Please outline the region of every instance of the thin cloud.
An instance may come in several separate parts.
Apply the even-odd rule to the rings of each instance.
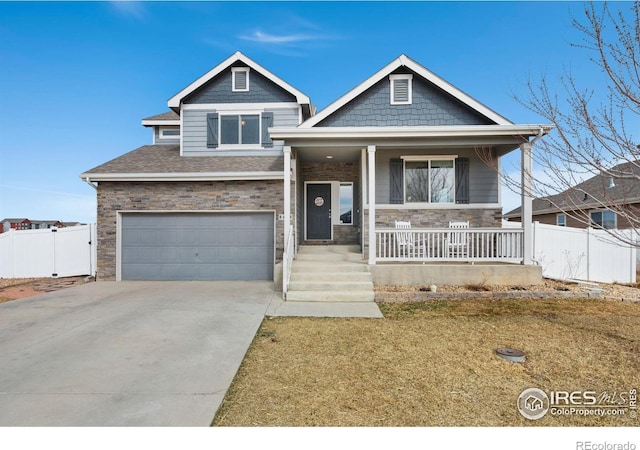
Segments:
[[[238,35],[238,39],[254,45],[262,47],[263,49],[272,53],[287,56],[300,57],[305,55],[309,49],[325,46],[330,41],[340,39],[339,37],[329,34],[309,33],[304,31],[287,34],[279,34],[266,32],[259,29],[248,33]]]
[[[322,36],[307,35],[301,34],[279,35],[281,36],[265,33],[259,30],[258,30],[249,35],[243,35],[239,36],[240,39],[253,42],[271,44],[286,44],[309,41],[323,40]]]
[[[120,15],[137,20],[143,21],[147,19],[148,13],[147,9],[143,2],[139,2],[123,0],[113,0],[109,2],[109,3],[112,8],[116,10]]]

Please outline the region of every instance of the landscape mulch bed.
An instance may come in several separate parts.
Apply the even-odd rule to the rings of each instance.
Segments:
[[[598,283],[574,282],[546,279],[542,284],[525,286],[517,285],[496,286],[490,285],[437,286],[435,292],[431,291],[430,286],[375,286],[376,302],[381,303],[414,302],[448,299],[477,298],[520,298],[524,299],[547,298],[598,298],[621,301],[640,302],[640,291],[638,284],[630,285]]]
[[[19,299],[67,288],[93,280],[93,278],[84,276],[76,277],[48,278],[0,278],[0,303]]]

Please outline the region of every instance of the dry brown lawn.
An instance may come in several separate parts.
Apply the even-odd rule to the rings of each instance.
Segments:
[[[537,421],[526,420],[517,411],[516,400],[525,388],[536,387],[546,390],[590,390],[611,392],[640,388],[640,304],[595,300],[453,300],[408,304],[380,305],[386,319],[266,318],[263,323],[214,421],[215,426],[639,426],[640,421],[626,415],[622,417],[560,417],[549,414]],[[525,363],[508,362],[493,354],[497,347],[512,347],[524,351],[528,357]]]

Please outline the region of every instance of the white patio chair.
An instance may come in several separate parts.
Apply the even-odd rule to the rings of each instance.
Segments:
[[[449,229],[454,230],[464,230],[462,231],[449,231],[447,240],[448,256],[451,257],[461,257],[467,255],[467,233],[466,231],[469,227],[469,221],[456,221],[452,222],[449,222]]]
[[[414,233],[410,232],[400,232],[396,233],[396,242],[397,246],[398,256],[408,256],[410,252],[413,248],[415,244]],[[395,221],[395,229],[411,229],[411,221]]]

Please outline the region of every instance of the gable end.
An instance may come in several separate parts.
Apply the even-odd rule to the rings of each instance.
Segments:
[[[459,125],[490,125],[496,123],[489,119],[427,80],[409,70],[395,72],[388,78],[383,79],[318,123],[316,127],[392,126],[436,126]],[[404,77],[411,75],[411,101],[393,102],[390,79],[402,79],[401,73]]]
[[[238,62],[232,66],[226,69],[185,98],[183,104],[208,104],[231,103],[265,103],[288,102],[296,102],[296,97],[254,70],[244,72],[243,68],[250,69],[246,66]],[[238,73],[246,74],[245,85],[238,89]]]

